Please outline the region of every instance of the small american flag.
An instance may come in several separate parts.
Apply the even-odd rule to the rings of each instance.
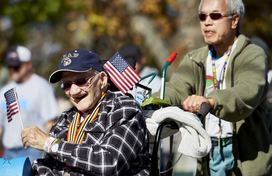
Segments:
[[[8,122],[11,122],[12,120],[12,116],[18,113],[19,112],[19,108],[16,96],[15,94],[16,94],[15,88],[13,88],[11,89],[6,92],[5,92],[4,96],[6,100],[7,110],[7,116]]]
[[[120,91],[124,94],[138,82],[141,78],[139,75],[127,62],[117,51],[104,65],[104,67],[108,72],[110,76],[111,81],[117,86]]]

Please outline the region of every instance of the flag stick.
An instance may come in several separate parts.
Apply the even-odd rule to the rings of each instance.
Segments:
[[[16,101],[18,105],[19,114],[22,128],[23,130],[24,128],[21,116],[19,104],[17,96],[17,93],[15,87],[12,89],[14,89]]]

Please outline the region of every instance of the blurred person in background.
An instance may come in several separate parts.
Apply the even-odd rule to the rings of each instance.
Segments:
[[[267,57],[267,65],[269,69],[268,68],[267,76],[267,80],[269,84],[269,90],[267,94],[267,102],[270,109],[271,111],[272,109],[272,83],[271,85],[272,77],[272,69],[270,69],[270,51],[268,46],[266,42],[261,38],[257,36],[253,36],[252,38],[251,36],[251,41],[252,43],[257,45],[261,47],[264,51]]]
[[[210,110],[206,117],[201,119],[204,127],[211,138],[212,148],[209,155],[202,158],[198,159],[197,175],[228,176],[233,175],[237,176],[244,175],[272,175],[272,120],[269,113],[266,100],[266,96],[268,91],[266,55],[260,47],[251,43],[250,39],[240,33],[240,28],[245,10],[242,0],[202,0],[199,5],[198,15],[202,34],[207,45],[203,47],[190,52],[186,55],[175,72],[172,75],[165,88],[165,100],[174,105],[183,105],[184,110],[194,113],[196,113],[200,110],[203,103],[208,104]],[[158,92],[152,95],[158,98]]]
[[[120,55],[125,59],[128,60],[126,59],[134,58],[136,62],[135,65],[135,70],[142,78],[150,74],[155,73],[156,75],[149,85],[148,82],[151,80],[152,76],[142,80],[139,83],[152,89],[152,93],[154,93],[158,91],[160,89],[161,85],[161,79],[159,75],[158,77],[159,72],[158,69],[150,67],[146,65],[146,59],[144,55],[142,53],[139,47],[133,44],[124,44],[119,50]],[[135,86],[134,86],[132,91],[129,91],[136,99],[141,105],[142,101],[137,97],[140,97],[141,99],[141,96],[143,89],[142,89],[138,87],[135,91]],[[136,95],[134,95],[134,94],[136,90]]]
[[[1,104],[0,113],[0,120],[1,142],[5,149],[4,154],[4,159],[11,159],[19,157],[28,157],[32,163],[36,158],[41,158],[42,152],[32,148],[24,149],[24,148],[21,142],[21,134],[22,128],[19,115],[18,113],[13,116],[13,120],[9,123],[7,119],[6,102],[4,98],[4,93],[8,90],[15,87],[18,97],[20,111],[24,127],[33,126],[37,126],[45,132],[48,133],[52,126],[58,114],[57,104],[54,90],[47,80],[32,72],[32,55],[30,50],[23,46],[15,46],[7,54],[4,65],[8,68],[11,77],[13,81],[10,82],[1,88],[0,93],[0,100]]]
[[[257,36],[252,36],[250,39],[252,43],[262,48],[264,51],[267,57],[267,63],[269,70],[268,68],[267,79],[269,84],[271,83],[272,79],[272,69],[270,67],[270,51],[269,47],[265,41],[261,38]]]

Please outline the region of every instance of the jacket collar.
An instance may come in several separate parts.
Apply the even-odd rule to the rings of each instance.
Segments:
[[[203,62],[201,63],[205,63],[210,50],[212,47],[212,45],[207,45],[203,47],[192,51],[188,53],[189,58],[193,60],[198,63]],[[239,34],[238,38],[237,39],[237,44],[235,48],[232,52],[232,58],[237,55],[241,51],[250,43],[250,40],[242,34]]]

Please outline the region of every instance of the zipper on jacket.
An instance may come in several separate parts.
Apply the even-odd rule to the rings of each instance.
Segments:
[[[202,95],[200,96],[204,96],[205,92],[206,80],[206,72],[204,66],[205,65],[201,62],[198,62],[194,60],[190,54],[188,54],[189,58],[193,61],[198,65],[201,67],[202,71],[202,79],[203,83],[202,88]]]
[[[201,61],[199,64],[201,65],[202,73],[203,84],[202,89],[203,97],[205,94],[206,80],[206,72],[204,66],[204,65]]]

